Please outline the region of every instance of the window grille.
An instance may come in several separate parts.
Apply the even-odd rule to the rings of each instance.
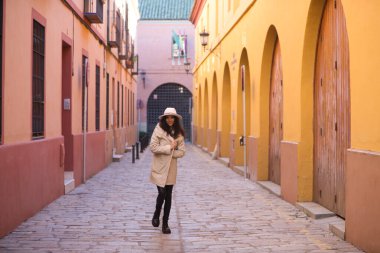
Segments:
[[[109,73],[107,73],[106,78],[106,128],[108,131],[109,127]]]
[[[158,122],[158,117],[163,114],[164,110],[168,107],[172,107],[176,108],[177,113],[183,117],[183,122],[182,122],[185,132],[186,136],[186,140],[191,140],[191,103],[192,95],[190,91],[185,87],[181,85],[174,83],[168,83],[160,86],[155,89],[150,95],[148,99],[147,106],[147,125],[148,134],[151,135],[155,127]]]
[[[96,121],[95,123],[96,127],[96,131],[99,131],[100,129],[100,67],[98,66],[96,66],[96,113],[95,117]]]
[[[122,98],[121,105],[121,125],[123,128],[124,124],[124,89],[122,84],[121,88],[122,94],[121,93]]]
[[[117,111],[116,109],[117,115],[117,125],[119,129],[120,126],[120,116],[119,112],[120,104],[120,84],[118,81],[117,92]]]
[[[33,71],[32,94],[32,139],[42,138],[44,135],[44,72],[44,68],[45,58],[44,54],[45,44],[45,28],[35,20],[33,22]]]
[[[84,133],[84,122],[85,116],[84,112],[85,108],[85,96],[86,78],[86,68],[85,64],[87,57],[83,55],[82,56],[82,130]],[[88,131],[88,111],[87,109],[86,122],[86,131]],[[88,103],[87,104],[88,106]]]
[[[3,0],[0,0],[0,144],[1,144],[3,139],[2,138],[2,99],[2,45],[3,21]]]

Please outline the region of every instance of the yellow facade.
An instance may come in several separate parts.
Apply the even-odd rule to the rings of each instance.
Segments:
[[[213,153],[216,142],[219,157],[228,157],[230,166],[243,166],[243,148],[239,144],[239,138],[243,134],[243,103],[241,86],[241,65],[245,66],[246,74],[245,91],[246,105],[246,129],[245,134],[247,141],[248,172],[252,180],[268,180],[269,110],[269,99],[270,81],[274,45],[277,38],[280,44],[283,78],[283,138],[281,144],[281,151],[284,155],[290,146],[295,147],[289,159],[293,159],[295,165],[290,168],[290,162],[281,162],[281,171],[295,170],[294,180],[280,186],[284,197],[290,190],[284,185],[289,185],[296,190],[292,195],[290,202],[313,201],[313,165],[314,135],[313,131],[314,109],[314,79],[317,44],[320,25],[326,1],[318,0],[299,1],[251,0],[224,0],[222,1],[195,1],[203,8],[193,9],[192,20],[196,26],[196,64],[193,70],[194,76],[194,129],[195,135],[194,142]],[[380,27],[380,18],[377,14],[380,10],[380,3],[374,0],[362,2],[351,0],[340,0],[343,6],[349,45],[349,65],[351,146],[347,151],[350,160],[357,153],[367,152],[376,161],[367,174],[348,162],[346,185],[347,208],[352,205],[359,205],[358,197],[352,194],[353,175],[361,174],[363,180],[359,185],[363,194],[370,193],[371,197],[380,194],[379,185],[371,189],[367,188],[365,179],[374,178],[380,180],[379,164],[380,141],[380,119],[378,111],[380,101],[377,97],[380,92],[380,77],[377,70],[380,65],[380,50],[378,46]],[[346,230],[348,238],[358,246],[371,250],[380,250],[380,244],[369,246],[365,239],[358,239],[353,230],[353,220],[358,220],[349,209],[346,218]],[[208,45],[203,49],[199,35],[203,30],[209,33]],[[367,231],[379,234],[379,229],[368,223]],[[373,212],[380,212],[379,206],[371,207],[369,202],[363,204]]]

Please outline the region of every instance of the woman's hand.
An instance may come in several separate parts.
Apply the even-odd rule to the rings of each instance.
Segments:
[[[171,150],[172,150],[176,149],[178,144],[177,141],[176,142],[175,140],[171,142]]]

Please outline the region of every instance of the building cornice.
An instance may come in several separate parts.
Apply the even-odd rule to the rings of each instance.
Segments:
[[[204,6],[206,2],[206,0],[195,0],[194,5],[192,9],[190,17],[190,21],[196,26],[203,9]]]

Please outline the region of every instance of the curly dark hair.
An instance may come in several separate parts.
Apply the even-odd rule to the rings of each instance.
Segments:
[[[172,127],[171,127],[167,124],[166,119],[167,116],[163,116],[159,121],[159,125],[167,134],[171,136],[175,139],[180,135],[183,135],[181,136],[185,137],[185,132],[183,127],[178,118],[179,117],[173,116],[174,120],[174,123]]]

